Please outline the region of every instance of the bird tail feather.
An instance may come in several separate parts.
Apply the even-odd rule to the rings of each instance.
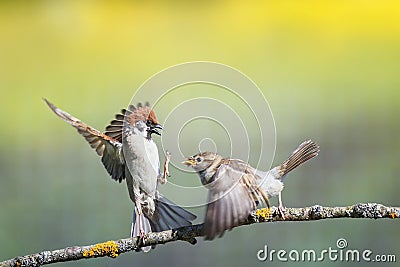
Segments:
[[[192,221],[196,219],[196,216],[190,212],[179,206],[178,206],[171,201],[164,197],[165,196],[160,195],[158,199],[155,200],[155,210],[153,216],[150,218],[143,214],[139,215],[135,206],[135,212],[134,212],[131,230],[131,237],[137,236],[141,235],[140,234],[141,227],[145,235],[150,232],[159,232],[180,227],[192,225]],[[155,248],[155,246],[148,246],[140,248],[144,252],[148,252],[151,248]]]
[[[310,140],[309,140],[300,144],[296,150],[288,157],[288,159],[283,162],[280,167],[280,171],[282,171],[282,178],[286,175],[291,171],[296,168],[300,165],[309,160],[317,156],[319,152],[319,147],[317,144]]]
[[[152,231],[150,221],[143,213],[139,215],[136,206],[133,215],[133,217],[131,229],[131,237],[135,237],[140,235],[141,230],[143,230],[143,233],[146,234]],[[147,247],[143,247],[140,249],[144,252],[149,252],[152,247],[150,246],[145,246]]]
[[[157,232],[163,231],[180,227],[192,225],[192,221],[195,220],[196,216],[190,212],[179,206],[174,203],[163,196],[161,194],[155,201],[155,211],[150,221],[152,231]]]

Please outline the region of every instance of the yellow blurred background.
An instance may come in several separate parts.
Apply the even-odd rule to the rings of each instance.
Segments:
[[[360,202],[378,202],[398,207],[399,172],[400,56],[400,5],[398,1],[348,1],[207,1],[202,3],[179,1],[167,3],[159,1],[4,1],[0,2],[0,75],[1,103],[0,124],[2,128],[0,142],[0,260],[46,250],[128,237],[132,210],[125,186],[111,181],[96,155],[76,132],[51,114],[41,98],[46,97],[62,108],[101,130],[122,107],[126,106],[139,86],[152,75],[167,67],[184,62],[200,60],[220,62],[238,69],[255,81],[267,98],[274,114],[277,131],[277,164],[301,141],[310,138],[321,144],[321,156],[287,178],[283,197],[285,205],[296,207],[315,205],[348,205]],[[325,249],[334,245],[339,237],[346,238],[352,248],[369,249],[377,253],[400,254],[398,222],[389,220],[331,220],[309,223],[281,223],[241,227],[212,242],[200,242],[195,246],[178,242],[158,247],[149,254],[135,253],[124,254],[115,260],[100,259],[62,264],[66,266],[161,265],[221,266],[266,265],[257,261],[256,252],[266,244],[275,249]],[[194,209],[200,221],[204,210]],[[325,262],[328,266],[341,264]]]

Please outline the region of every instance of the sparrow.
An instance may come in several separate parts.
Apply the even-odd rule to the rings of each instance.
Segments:
[[[101,158],[102,163],[112,179],[121,183],[125,178],[131,201],[135,204],[130,237],[139,236],[144,239],[146,232],[158,232],[183,226],[191,225],[196,216],[188,211],[176,205],[159,193],[157,189],[158,182],[165,183],[168,170],[169,154],[167,153],[166,163],[164,167],[164,175],[161,175],[159,166],[160,164],[157,146],[152,138],[152,134],[161,135],[159,131],[163,127],[159,124],[154,112],[147,103],[143,106],[140,102],[136,107],[131,105],[126,109],[122,109],[121,113],[116,115],[114,120],[107,126],[104,133],[97,130],[53,105],[48,100],[44,99],[51,110],[59,117],[76,128]],[[143,251],[148,252],[151,247],[143,247]]]
[[[266,172],[254,168],[247,163],[239,159],[224,158],[216,153],[210,152],[202,152],[188,158],[182,163],[193,168],[199,174],[201,182],[209,191],[204,224],[204,234],[206,240],[212,240],[217,236],[222,237],[225,231],[229,230],[246,222],[251,211],[255,209],[261,203],[265,203],[269,208],[269,198],[278,196],[278,211],[284,220],[284,208],[282,202],[281,193],[284,187],[283,183],[288,173],[303,163],[317,156],[319,152],[319,146],[310,140],[301,143],[295,151],[281,164]]]

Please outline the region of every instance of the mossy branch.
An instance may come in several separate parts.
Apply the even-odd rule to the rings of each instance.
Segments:
[[[192,244],[196,244],[196,237],[202,236],[203,224],[196,225],[155,233],[150,233],[146,235],[144,240],[137,238],[128,238],[91,245],[85,246],[77,246],[64,248],[51,251],[45,251],[31,255],[23,256],[0,262],[0,267],[10,266],[14,267],[31,266],[39,266],[59,262],[73,261],[82,259],[102,257],[106,256],[114,258],[120,254],[132,251],[136,251],[141,247],[152,245],[163,244],[179,240],[186,241]],[[247,224],[266,222],[289,221],[307,221],[338,218],[360,218],[379,219],[383,218],[398,219],[400,216],[400,207],[388,207],[381,204],[373,203],[360,204],[344,207],[326,207],[315,205],[311,207],[299,208],[287,208],[285,212],[285,221],[280,217],[276,207],[259,209],[252,212],[249,216]]]

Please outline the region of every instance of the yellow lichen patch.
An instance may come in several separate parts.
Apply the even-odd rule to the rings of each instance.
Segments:
[[[82,253],[83,257],[88,257],[101,256],[106,255],[112,258],[114,258],[118,256],[118,244],[113,241],[108,241],[106,242],[97,244],[88,250],[84,250]]]
[[[256,216],[263,219],[265,221],[271,219],[272,216],[270,208],[260,208],[262,209],[257,209],[256,212]]]
[[[396,213],[392,212],[391,214],[390,212],[390,215],[392,219],[397,218],[397,217]]]

